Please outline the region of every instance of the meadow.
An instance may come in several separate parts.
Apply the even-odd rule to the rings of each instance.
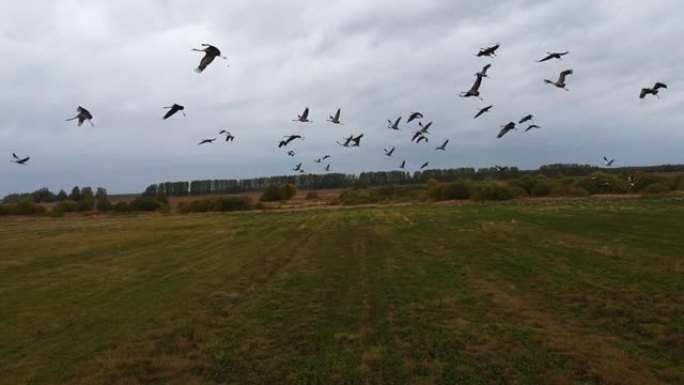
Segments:
[[[539,384],[684,384],[684,200],[680,196],[631,199],[570,199],[456,204],[415,204],[291,211],[186,214],[67,215],[63,217],[2,217],[0,225],[0,384]]]

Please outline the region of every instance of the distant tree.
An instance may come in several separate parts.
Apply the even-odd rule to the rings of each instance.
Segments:
[[[42,189],[37,190],[30,194],[35,203],[45,202],[51,202],[55,201],[56,197],[54,193],[53,193],[47,188],[40,188]]]
[[[158,189],[158,185],[156,184],[152,184],[146,188],[142,195],[145,196],[149,197],[153,197],[157,195]]]
[[[95,196],[96,203],[96,207],[97,211],[104,212],[111,211],[113,207],[108,197],[107,190],[98,186]]]
[[[79,211],[92,211],[95,205],[95,198],[91,187],[85,187],[81,189],[81,199],[79,202]]]
[[[71,200],[77,202],[81,200],[81,192],[78,186],[74,186],[72,190],[70,195],[67,197]]]
[[[66,201],[68,198],[68,196],[66,192],[62,189],[60,189],[60,190],[56,197],[56,200],[60,202]]]

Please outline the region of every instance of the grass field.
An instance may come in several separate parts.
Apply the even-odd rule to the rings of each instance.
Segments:
[[[234,214],[107,216],[51,218],[8,218],[0,220],[0,384],[570,384],[684,384],[684,200],[665,198],[649,200],[522,202],[460,206],[428,205]]]

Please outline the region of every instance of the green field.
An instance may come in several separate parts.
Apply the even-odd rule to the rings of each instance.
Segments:
[[[454,206],[436,204],[272,213],[4,218],[0,223],[0,384],[561,384],[684,384],[684,200],[672,198],[604,201],[552,201]]]

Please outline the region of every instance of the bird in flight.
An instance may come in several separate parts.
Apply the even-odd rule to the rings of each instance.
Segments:
[[[420,131],[415,134],[417,135],[414,135],[414,138],[418,137],[417,138],[416,143],[419,143],[424,140],[427,144],[429,142],[428,137],[424,135],[420,132]]]
[[[604,156],[604,158],[603,156],[605,166],[609,167],[612,166],[612,165],[615,160],[614,158],[610,160],[608,160],[608,158]]]
[[[389,122],[388,128],[395,130],[399,130],[399,128],[398,126],[402,118],[401,115],[400,118],[399,116],[393,124],[392,121],[388,119],[388,124]]]
[[[93,116],[92,115],[88,110],[78,105],[77,110],[77,114],[75,117],[67,119],[65,120],[68,121],[78,119],[78,126],[81,126],[84,121],[88,120],[90,124],[94,127],[94,125],[92,121]]]
[[[482,77],[488,77],[487,74],[488,69],[491,67],[491,64],[486,64],[481,70],[481,71],[476,73],[476,75],[478,75]]]
[[[302,164],[300,162],[299,165],[298,163],[294,169],[293,167],[293,171],[300,171],[298,172],[302,173],[305,171],[301,168]]]
[[[500,46],[499,42],[495,45],[487,48],[481,48],[477,55],[475,56],[482,57],[484,56],[489,57],[497,57],[496,52]]]
[[[475,114],[474,119],[476,119],[483,114],[489,111],[493,106],[494,105],[490,105],[486,107],[480,109],[476,115]]]
[[[341,124],[340,119],[339,121],[340,117],[341,110],[342,109],[338,108],[334,116],[332,114],[327,121],[336,124]]]
[[[421,127],[414,135],[411,140],[414,141],[414,140],[419,139],[416,143],[420,142],[420,137],[421,137],[425,138],[427,143],[427,137],[424,135],[429,134],[428,130],[432,124],[434,122],[430,122],[424,125],[420,122],[419,121],[419,126]]]
[[[13,152],[12,155],[14,159],[10,161],[22,165],[24,165],[29,161],[30,157],[28,156],[21,158],[18,156]]]
[[[330,155],[325,155],[321,158],[324,160],[327,159],[331,157]]]
[[[574,74],[572,69],[568,69],[561,72],[557,81],[556,82],[550,81],[552,80],[544,79],[545,83],[553,85],[559,88],[565,89],[567,91],[565,80],[566,76]]]
[[[212,138],[214,139],[204,139],[200,141],[197,145],[199,146],[200,145],[209,143],[213,143],[217,138]]]
[[[403,160],[399,166],[400,169],[404,169],[405,167],[405,160]]]
[[[518,122],[518,124],[522,124],[533,119],[533,115],[530,114],[525,116]]]
[[[360,145],[360,141],[364,134],[361,134],[356,137],[352,138],[351,141],[355,143],[350,145],[352,146],[350,147],[359,147]]]
[[[646,95],[651,94],[659,98],[658,93],[659,93],[659,89],[663,88],[667,89],[667,85],[663,83],[660,82],[656,82],[654,86],[651,88],[642,88],[640,95],[639,94],[640,99],[644,99]]]
[[[330,164],[327,164],[325,168],[324,167],[324,171],[328,172],[329,170],[330,172]]]
[[[395,147],[393,147],[389,150],[385,149],[383,149],[384,151],[386,156],[391,157],[394,151],[395,151]]]
[[[219,133],[219,135],[224,134],[226,135],[225,141],[227,142],[230,141],[232,142],[235,138],[230,132],[225,130],[221,130]]]
[[[479,75],[481,74],[476,74],[476,79],[474,83],[471,88],[467,91],[460,94],[461,97],[476,97],[480,99],[481,100],[479,89],[481,85],[483,76]]]
[[[295,151],[291,150],[290,149],[287,153],[288,156],[294,157],[295,155]]]
[[[423,114],[419,112],[414,112],[410,114],[408,119],[407,122],[408,123],[416,119],[421,119],[423,118]]]
[[[224,59],[228,59],[224,56],[222,56],[220,51],[217,47],[207,44],[200,44],[206,48],[201,49],[193,48],[193,51],[205,52],[204,56],[201,60],[199,66],[194,70],[199,73],[203,72],[210,63],[217,57]]]
[[[510,122],[506,124],[500,127],[502,127],[502,128],[499,133],[498,132],[497,138],[501,138],[502,137],[507,133],[512,130],[515,129],[515,124],[514,122]]]
[[[345,138],[343,143],[337,141],[338,144],[345,147],[349,147],[350,144],[354,137],[353,134],[346,138]]]
[[[527,132],[531,130],[531,129],[535,129],[535,128],[537,129],[541,128],[541,127],[535,124],[532,124],[530,125],[526,128],[524,132]]]
[[[423,163],[420,168],[421,169],[423,169],[429,165],[429,161],[428,161],[424,163]]]
[[[445,150],[447,145],[449,141],[448,139],[444,141],[443,144],[437,147],[436,146],[436,150],[440,150],[444,151]]]
[[[284,140],[280,140],[278,148],[286,146],[292,141],[296,139],[303,139],[305,138],[300,135],[291,135],[287,136],[284,136],[288,139]]]
[[[540,60],[536,61],[539,62],[543,62],[547,61],[551,59],[562,59],[562,56],[569,54],[569,51],[564,51],[566,52],[547,52],[548,55]]]
[[[309,111],[309,107],[306,107],[302,114],[297,116],[299,117],[297,119],[293,119],[293,121],[305,122],[309,122],[310,123],[314,121],[308,120]]]
[[[172,106],[164,107],[165,109],[169,109],[169,110],[163,117],[164,121],[170,117],[179,111],[184,115],[182,116],[186,116],[184,112],[184,106],[177,104],[174,103]]]

